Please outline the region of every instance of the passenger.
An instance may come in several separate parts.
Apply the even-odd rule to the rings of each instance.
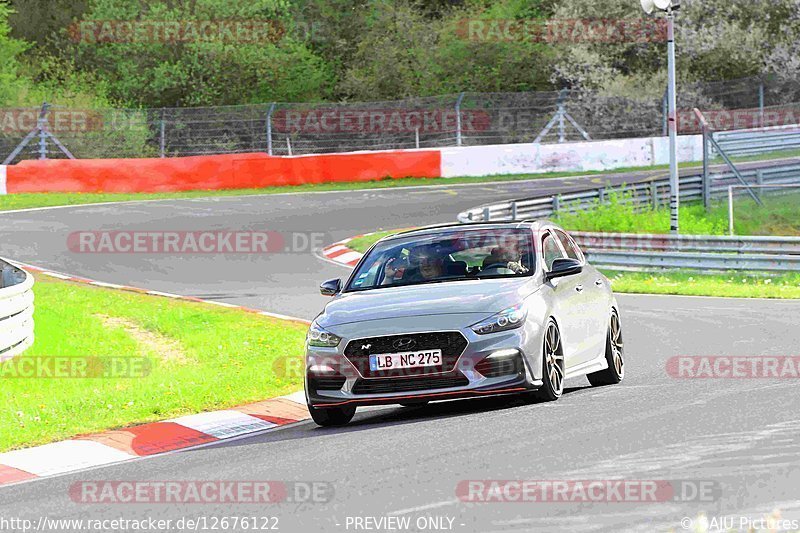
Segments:
[[[522,254],[520,250],[519,242],[515,241],[510,241],[507,246],[502,246],[493,248],[488,256],[484,260],[482,266],[484,270],[491,267],[500,268],[506,268],[513,271],[514,273],[519,274],[528,272],[528,268],[522,264]]]

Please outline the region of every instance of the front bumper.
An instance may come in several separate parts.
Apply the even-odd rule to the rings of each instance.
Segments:
[[[440,329],[425,332],[399,333],[395,330],[386,335],[381,335],[373,328],[366,329],[368,336],[354,331],[350,338],[344,338],[337,348],[308,348],[306,360],[306,397],[310,405],[320,408],[350,405],[378,405],[477,397],[490,395],[519,393],[538,389],[541,385],[540,327],[527,322],[522,328],[488,335],[477,335],[471,329],[447,330],[451,334],[458,333],[466,340],[465,347],[441,368],[425,370],[423,375],[417,370],[404,375],[399,371],[389,376],[374,374],[353,356],[351,341],[373,340],[378,337],[445,333]]]

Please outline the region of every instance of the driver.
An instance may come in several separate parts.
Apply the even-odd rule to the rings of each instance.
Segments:
[[[428,281],[437,279],[443,277],[445,273],[443,257],[439,254],[434,246],[430,245],[422,245],[412,250],[409,255],[409,260],[411,267],[408,272],[408,278],[403,278],[410,282]]]

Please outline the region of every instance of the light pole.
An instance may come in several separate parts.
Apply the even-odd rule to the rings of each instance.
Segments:
[[[666,13],[668,28],[668,40],[667,44],[668,52],[668,120],[670,155],[670,234],[679,234],[679,208],[680,204],[678,162],[677,157],[677,123],[676,100],[675,48],[674,35],[674,13],[680,6],[679,0],[640,0],[642,7],[648,15],[657,9]]]

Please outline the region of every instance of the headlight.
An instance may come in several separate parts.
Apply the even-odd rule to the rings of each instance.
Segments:
[[[506,309],[486,319],[471,326],[471,328],[476,334],[483,335],[503,331],[519,328],[523,325],[527,314],[527,310],[524,304],[519,305]]]
[[[329,332],[322,328],[315,322],[310,327],[307,336],[306,341],[309,346],[322,347],[336,347],[341,342],[341,338]]]

